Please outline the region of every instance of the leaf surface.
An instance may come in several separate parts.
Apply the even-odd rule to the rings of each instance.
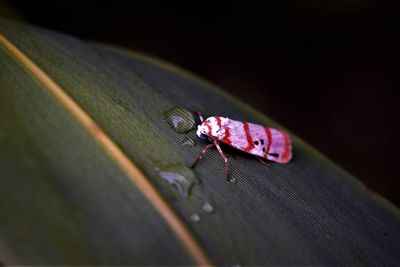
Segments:
[[[211,150],[192,172],[189,167],[206,143],[197,138],[194,130],[184,133],[175,132],[165,119],[164,113],[176,107],[190,107],[208,115],[219,115],[274,127],[281,127],[250,108],[215,89],[208,84],[170,66],[136,54],[92,44],[64,35],[25,25],[0,20],[0,32],[26,55],[73,99],[97,124],[140,171],[168,204],[213,263],[224,264],[399,264],[400,232],[399,210],[384,200],[367,192],[362,184],[293,135],[294,160],[288,165],[270,164],[267,168],[254,158],[232,149],[225,149],[230,161],[230,173],[236,184],[225,182],[223,164],[216,151]],[[29,69],[2,46],[0,52],[0,249],[6,263],[37,264],[83,263],[124,264],[191,264],[196,262],[185,244],[145,195],[142,189],[133,182],[104,148],[82,124]],[[176,173],[191,183],[190,196],[186,197],[180,194],[176,187],[162,178],[163,173]],[[213,206],[212,214],[203,209],[205,202]]]

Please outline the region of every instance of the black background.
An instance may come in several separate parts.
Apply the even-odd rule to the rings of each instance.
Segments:
[[[396,204],[400,205],[400,189],[398,157],[399,101],[399,28],[397,7],[382,1],[354,0],[322,1],[318,0],[298,1],[268,1],[263,5],[254,5],[247,1],[239,4],[228,1],[186,1],[181,3],[165,1],[111,1],[104,3],[97,1],[9,1],[30,23],[68,33],[81,38],[109,43],[148,53],[179,65],[220,86],[228,92],[279,122],[314,146],[369,186]]]

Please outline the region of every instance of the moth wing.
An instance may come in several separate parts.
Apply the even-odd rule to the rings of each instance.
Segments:
[[[228,124],[223,127],[225,134],[222,138],[218,140],[237,149],[244,151],[248,144],[246,137],[246,135],[243,129],[243,123],[239,121],[235,121],[230,119]]]
[[[266,159],[280,163],[288,163],[292,157],[291,141],[289,136],[286,132],[272,128],[265,127],[261,125],[245,122],[230,120],[228,124],[224,126],[225,134],[223,138],[219,138],[220,141],[247,153],[266,158]]]
[[[287,163],[291,160],[292,156],[292,147],[291,140],[289,136],[285,131],[279,130],[272,128],[268,128],[270,132],[269,148],[265,158],[269,160],[274,161],[280,163]]]

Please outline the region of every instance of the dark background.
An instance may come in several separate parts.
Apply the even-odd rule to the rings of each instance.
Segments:
[[[298,1],[266,1],[266,5],[254,5],[246,1],[240,4],[235,4],[229,1],[188,1],[181,3],[162,1],[123,2],[111,1],[102,4],[98,1],[9,1],[9,4],[17,9],[28,22],[47,28],[71,34],[81,38],[109,43],[148,53],[176,64],[218,85],[228,92],[279,122],[314,146],[376,191],[400,206],[400,188],[398,159],[399,99],[399,37],[398,8],[383,1],[353,0],[322,1],[318,0]]]

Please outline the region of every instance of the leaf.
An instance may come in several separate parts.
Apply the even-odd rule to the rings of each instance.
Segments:
[[[362,184],[293,135],[294,159],[288,165],[270,164],[267,168],[252,157],[228,148],[226,152],[230,161],[230,172],[236,183],[225,182],[223,164],[216,151],[211,150],[192,172],[189,167],[206,143],[196,137],[194,130],[184,133],[177,133],[165,119],[165,112],[177,107],[190,107],[208,115],[221,115],[275,127],[281,127],[250,108],[184,71],[141,55],[95,44],[86,43],[71,37],[22,24],[0,20],[0,33],[39,69],[35,71],[2,41],[0,49],[0,261],[9,264],[188,264],[210,262],[218,264],[345,264],[392,265],[399,264],[399,210],[380,197],[369,193]],[[76,105],[76,109],[56,93],[42,77],[47,77]],[[187,189],[191,195],[180,194]],[[185,182],[180,189],[179,181]]]

